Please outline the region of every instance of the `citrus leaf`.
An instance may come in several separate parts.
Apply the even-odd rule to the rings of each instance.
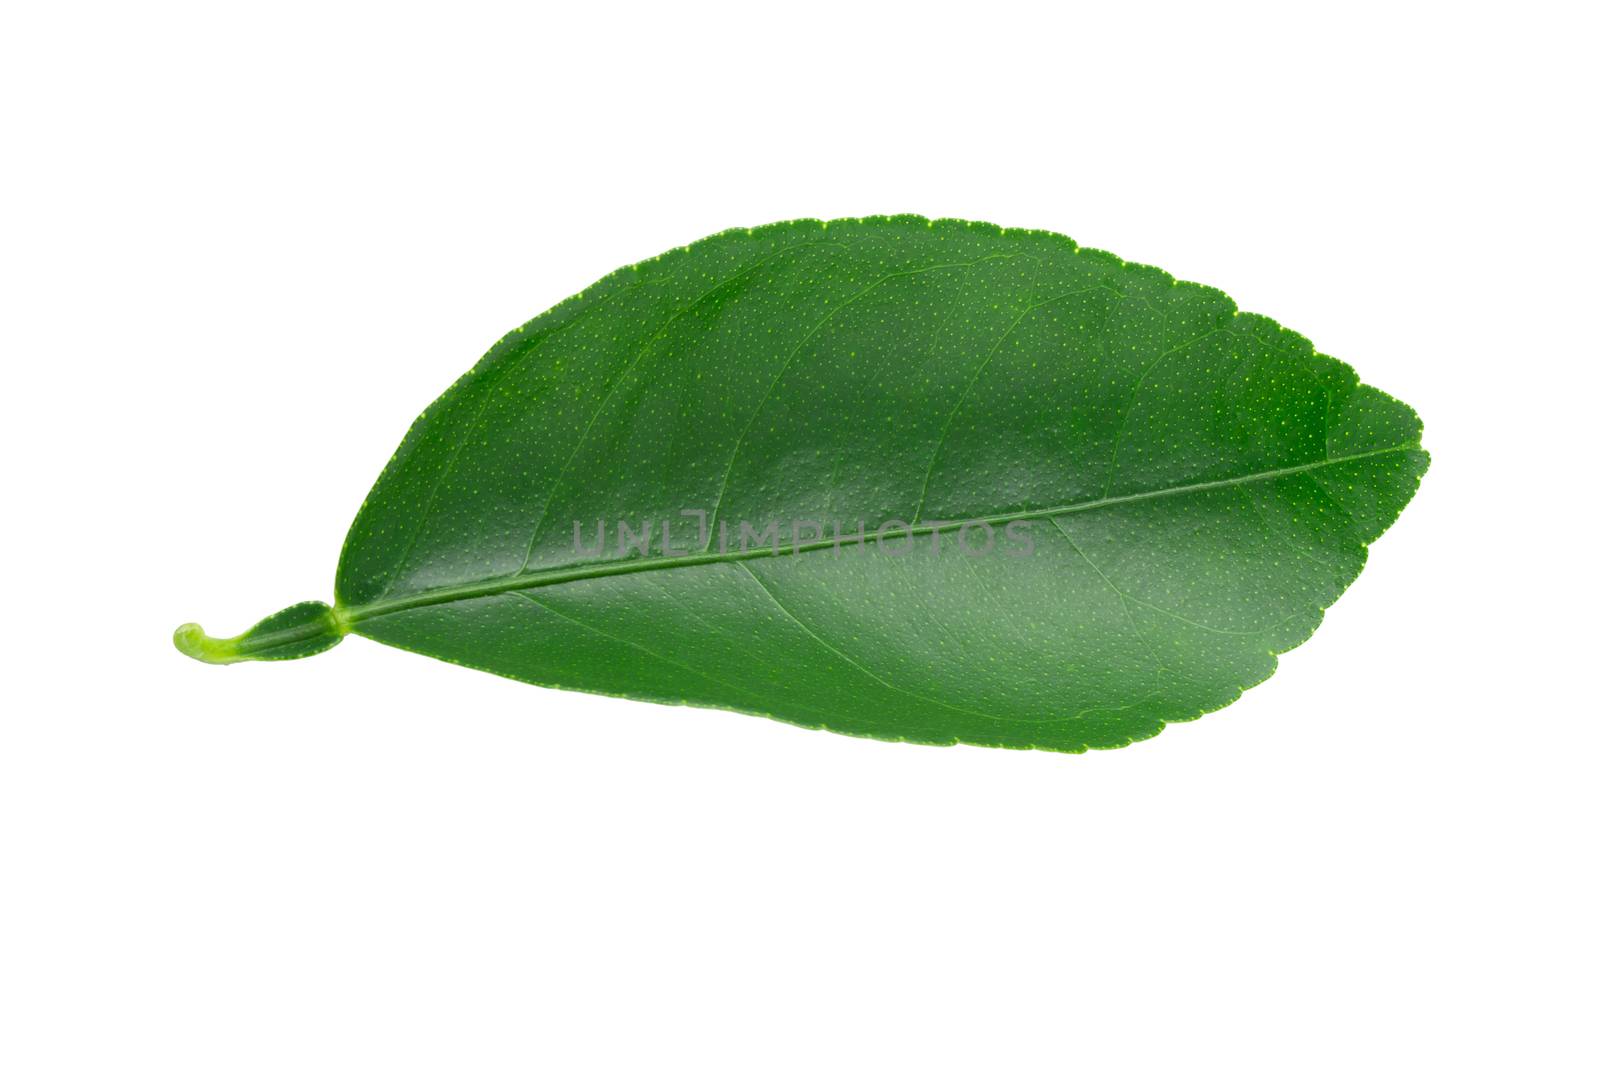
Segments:
[[[416,421],[356,517],[340,559],[334,606],[299,603],[232,641],[181,628],[178,647],[211,662],[312,655],[349,633],[539,685],[738,710],[873,738],[1077,751],[1124,745],[1229,703],[1273,672],[1277,655],[1305,640],[1364,564],[1367,546],[1397,518],[1428,466],[1415,413],[1269,319],[1239,312],[1225,294],[1042,232],[905,216],[733,230],[617,272],[508,335]]]

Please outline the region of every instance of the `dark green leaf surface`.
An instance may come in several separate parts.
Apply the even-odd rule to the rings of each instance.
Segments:
[[[873,738],[1072,750],[1120,746],[1227,704],[1272,673],[1278,654],[1304,641],[1363,565],[1367,546],[1398,516],[1428,466],[1415,413],[1266,318],[1239,313],[1226,295],[1042,232],[900,217],[782,224],[724,233],[616,273],[508,335],[419,418],[364,504],[343,547],[335,607],[297,606],[290,621],[225,643],[189,632],[186,651],[205,659],[266,658],[275,639],[293,656],[322,650],[346,632],[545,686],[744,711]],[[617,545],[617,522],[653,528],[649,548]],[[778,523],[781,555],[739,536]],[[607,527],[603,556],[589,556],[601,520]]]

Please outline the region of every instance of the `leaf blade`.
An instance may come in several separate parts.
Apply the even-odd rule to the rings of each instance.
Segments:
[[[540,684],[741,710],[867,736],[1076,750],[1124,744],[1227,703],[1271,672],[1277,654],[1304,639],[1359,570],[1367,544],[1400,512],[1427,466],[1415,415],[1269,320],[1239,314],[1223,294],[1035,232],[901,218],[736,230],[612,276],[509,336],[420,419],[354,523],[339,570],[339,602],[355,633]],[[776,560],[753,551],[589,564],[563,542],[565,520],[666,518],[696,505],[711,517],[703,545],[714,546],[725,514],[765,523],[805,515],[911,519],[908,544],[957,531],[963,519],[1049,519],[1047,561],[849,559],[824,542]],[[861,609],[872,599],[917,607],[913,627]]]

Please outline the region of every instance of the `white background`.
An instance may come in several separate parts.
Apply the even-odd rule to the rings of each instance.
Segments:
[[[1592,33],[1574,5],[950,6],[272,4],[15,5],[0,28],[6,591],[0,800],[0,1060],[10,1065],[688,1064],[1594,1064],[1597,748],[1593,533],[1596,247]],[[1233,707],[1125,750],[1075,756],[872,743],[730,714],[543,691],[354,639],[311,661],[207,669],[170,648],[171,628],[191,618],[230,634],[294,600],[328,597],[345,526],[412,418],[503,332],[614,268],[736,224],[904,211],[1050,229],[1223,289],[1307,336],[1422,412],[1434,470],[1315,637]]]

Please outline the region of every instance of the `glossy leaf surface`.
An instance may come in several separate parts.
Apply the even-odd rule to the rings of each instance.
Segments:
[[[1414,492],[1428,463],[1416,414],[1266,318],[1240,313],[1225,295],[1041,232],[901,217],[783,224],[728,232],[616,273],[508,335],[419,418],[362,507],[345,543],[332,610],[299,604],[231,644],[187,633],[188,652],[205,659],[280,658],[322,651],[346,632],[541,685],[746,711],[808,726],[885,739],[1073,750],[1124,745],[1228,703],[1273,672],[1276,655],[1306,640]]]

